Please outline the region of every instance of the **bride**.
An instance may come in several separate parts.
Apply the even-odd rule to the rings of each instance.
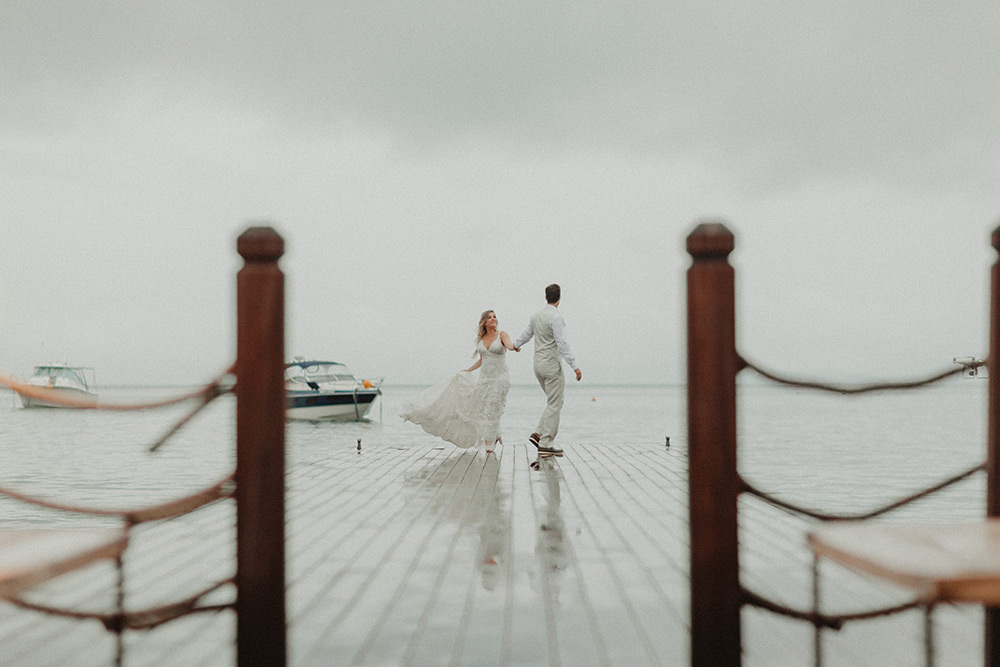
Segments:
[[[477,360],[470,368],[460,371],[447,380],[431,387],[403,406],[402,418],[421,426],[428,433],[462,448],[485,446],[487,453],[491,453],[497,443],[501,443],[500,420],[505,408],[510,382],[505,356],[506,352],[515,348],[507,331],[497,331],[498,320],[493,310],[482,312],[477,330],[476,347]],[[478,380],[470,373],[480,368]]]

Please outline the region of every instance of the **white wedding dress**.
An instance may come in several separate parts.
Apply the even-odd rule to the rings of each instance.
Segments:
[[[510,382],[505,356],[507,351],[498,335],[488,349],[479,341],[476,349],[482,359],[478,380],[468,371],[460,371],[445,381],[431,387],[403,406],[402,418],[419,425],[428,433],[462,448],[489,446],[501,438],[500,420],[505,408]]]

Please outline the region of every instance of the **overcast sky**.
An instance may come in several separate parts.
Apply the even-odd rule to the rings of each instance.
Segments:
[[[227,367],[235,355],[235,239],[249,224],[271,223],[286,239],[287,354],[343,360],[361,375],[384,375],[389,383],[433,383],[470,363],[478,314],[495,308],[503,330],[520,333],[550,282],[561,282],[568,336],[588,383],[658,383],[685,379],[685,237],[701,219],[723,220],[735,234],[739,349],[747,357],[781,372],[833,379],[918,377],[949,366],[953,356],[985,355],[990,234],[1000,220],[1000,8],[996,0],[956,0],[945,3],[864,0],[725,2],[522,1],[266,3],[226,0],[57,3],[43,0],[0,0],[0,216],[0,370],[24,377],[36,362],[61,361],[96,367],[98,384],[199,383]],[[514,383],[533,383],[528,350],[509,359]]]

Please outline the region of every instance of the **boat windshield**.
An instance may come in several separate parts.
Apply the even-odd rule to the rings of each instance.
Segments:
[[[356,378],[345,365],[334,362],[322,362],[309,364],[292,364],[286,368],[286,379],[301,382],[312,382],[321,383],[341,381],[355,382]]]
[[[78,368],[62,366],[37,366],[34,371],[34,376],[37,377],[47,378],[54,383],[55,381],[60,379],[70,384],[87,387],[88,385],[83,368]]]

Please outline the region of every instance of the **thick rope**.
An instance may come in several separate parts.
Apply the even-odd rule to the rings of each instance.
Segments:
[[[93,403],[76,400],[59,395],[45,387],[24,383],[8,375],[0,374],[0,385],[4,385],[17,392],[36,398],[45,399],[46,401],[73,408],[115,411],[132,411],[154,409],[170,406],[196,398],[208,396],[212,396],[205,404],[219,395],[229,392],[232,388],[223,388],[223,380],[235,372],[235,362],[230,368],[206,385],[191,393],[161,401],[142,404],[131,404]]]
[[[889,607],[859,612],[840,614],[826,614],[797,610],[768,599],[745,588],[742,588],[743,602],[752,606],[784,616],[808,622],[815,626],[839,630],[848,622],[862,620],[867,620],[884,617],[926,606],[926,600],[916,600]]]
[[[130,511],[124,514],[126,520],[133,525],[146,522],[162,520],[187,514],[204,506],[219,500],[232,497],[235,491],[235,472],[228,476],[211,487],[186,497],[155,506]]]
[[[986,464],[982,463],[932,486],[879,508],[866,512],[851,515],[841,514],[830,514],[808,509],[785,501],[758,489],[744,479],[740,477],[741,490],[757,497],[781,509],[794,513],[810,517],[822,521],[842,521],[865,520],[877,517],[933,494],[965,479],[978,472],[985,470]]]
[[[235,473],[232,473],[212,486],[188,496],[159,505],[145,508],[124,510],[92,508],[58,503],[30,496],[8,489],[0,487],[0,494],[16,500],[59,511],[81,514],[121,518],[131,525],[183,515],[210,503],[233,495],[235,484]]]
[[[232,578],[216,583],[189,597],[177,602],[142,610],[113,613],[104,613],[58,608],[26,601],[20,598],[15,598],[8,601],[20,608],[50,615],[79,620],[99,620],[109,632],[120,633],[125,630],[148,630],[183,616],[196,613],[220,611],[233,608],[236,603],[225,603],[200,606],[196,605],[203,597],[225,585],[233,583]]]
[[[933,494],[950,486],[962,481],[976,473],[986,469],[986,464],[982,463],[930,487],[881,507],[870,511],[851,515],[825,513],[803,507],[780,499],[755,487],[741,476],[739,477],[741,492],[745,492],[757,497],[774,506],[794,514],[802,515],[822,521],[846,521],[871,519],[899,508]]]
[[[859,394],[887,390],[899,390],[912,389],[932,384],[951,376],[961,374],[965,368],[952,368],[923,379],[908,381],[885,382],[851,386],[787,378],[765,370],[741,357],[740,358],[741,368],[749,368],[765,378],[785,385],[849,395]]]
[[[207,386],[198,397],[199,401],[188,413],[179,420],[162,436],[149,448],[149,452],[155,452],[170,438],[192,419],[200,413],[207,405],[220,396],[233,389],[223,389],[218,383]]]

